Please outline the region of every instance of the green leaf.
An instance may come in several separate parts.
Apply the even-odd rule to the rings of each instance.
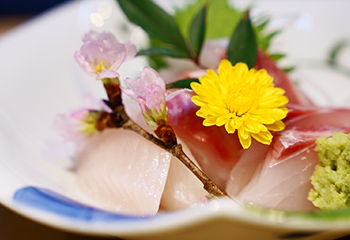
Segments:
[[[343,50],[348,46],[348,42],[346,40],[342,40],[338,42],[332,47],[327,60],[328,64],[332,65],[333,66],[337,65],[337,60],[339,53]]]
[[[258,46],[264,50],[265,52],[269,52],[269,47],[272,39],[281,32],[280,30],[270,33],[265,31],[266,26],[270,23],[270,19],[266,16],[262,16],[254,20],[253,24],[254,30],[255,28],[255,33],[258,44]],[[269,55],[272,57],[273,57],[270,53]]]
[[[121,8],[130,21],[142,27],[150,36],[163,42],[171,45],[175,47],[184,51],[188,51],[186,43],[176,23],[174,18],[159,7],[150,0],[117,0]]]
[[[258,33],[265,29],[265,27],[269,24],[270,20],[271,19],[264,17],[262,17],[258,19],[254,22],[255,28]]]
[[[256,61],[257,55],[257,42],[254,30],[251,23],[248,12],[246,12],[232,35],[228,48],[227,55],[229,61],[234,65],[239,62],[245,62],[248,66],[250,68],[254,67]]]
[[[285,57],[285,54],[277,53],[273,53],[275,54],[270,54],[270,56],[275,62],[279,60],[280,60],[280,59]]]
[[[176,49],[165,47],[150,47],[152,48],[140,50],[137,54],[138,55],[157,56],[166,56],[176,58],[189,58],[189,57],[188,53],[178,49]]]
[[[273,32],[265,36],[261,37],[259,43],[261,47],[265,50],[267,50],[269,48],[269,44],[270,44],[272,38],[278,34],[280,33],[279,29],[278,31]]]
[[[188,36],[188,30],[192,20],[195,16],[206,3],[207,5],[207,17],[205,38],[209,39],[225,37],[229,37],[234,29],[237,25],[240,20],[242,13],[230,5],[227,0],[198,0],[193,3],[181,9],[177,9],[175,16],[177,22],[183,35],[187,40]]]
[[[190,85],[192,82],[196,82],[199,83],[199,80],[195,78],[190,78],[192,79],[188,79],[180,80],[176,82],[168,84],[167,85],[166,87],[169,89],[170,88],[186,88],[191,89]]]
[[[168,64],[166,58],[163,57],[165,56],[148,56],[148,60],[149,66],[156,70],[158,70],[164,67],[168,67]],[[167,45],[160,41],[151,37],[149,39],[149,48],[160,47],[166,47]]]
[[[161,69],[162,68],[168,67],[168,63],[166,61],[163,57],[154,57],[148,56],[148,62],[149,66],[157,71]]]
[[[197,57],[199,56],[204,40],[205,36],[206,20],[207,7],[205,4],[204,6],[198,13],[194,18],[190,26],[189,31],[189,41],[192,48]]]
[[[290,67],[281,69],[287,73],[291,72],[295,70],[295,67],[294,66]]]

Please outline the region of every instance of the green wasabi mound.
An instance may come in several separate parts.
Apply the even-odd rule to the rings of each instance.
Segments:
[[[322,137],[317,139],[315,148],[318,153],[319,160],[319,164],[315,167],[315,171],[311,177],[311,182],[313,186],[309,193],[308,199],[318,208],[326,210],[332,210],[349,207],[350,205],[350,134],[345,134],[341,132],[333,133],[333,136],[329,138]]]

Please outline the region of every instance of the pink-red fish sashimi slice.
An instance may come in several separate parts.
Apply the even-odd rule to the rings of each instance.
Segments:
[[[307,199],[308,193],[312,186],[310,180],[310,178],[318,161],[317,152],[314,150],[315,146],[315,142],[318,137],[329,137],[335,132],[350,132],[350,110],[344,109],[328,109],[314,108],[314,111],[306,110],[304,114],[299,114],[294,118],[289,118],[286,122],[286,130],[275,134],[273,141],[269,147],[266,156],[262,155],[260,159],[250,160],[250,166],[245,162],[240,161],[232,170],[228,181],[226,190],[228,194],[244,202],[268,208],[286,210],[312,210],[316,208]],[[240,178],[245,177],[248,175],[253,177],[243,184],[240,184]],[[242,176],[242,168],[246,171]],[[238,167],[243,164],[244,167]]]
[[[189,148],[203,170],[208,176],[222,188],[225,188],[228,177],[231,170],[243,155],[247,158],[252,157],[258,154],[264,154],[266,147],[259,147],[258,153],[254,150],[243,150],[236,135],[228,134],[223,127],[215,127],[217,126],[208,127],[202,126],[203,119],[195,115],[199,108],[191,102],[191,97],[195,94],[191,91],[183,91],[167,101],[170,125],[173,127],[178,137],[182,139]],[[290,104],[312,106],[313,104],[287,77],[286,73],[278,68],[273,60],[261,50],[259,49],[255,67],[258,69],[265,68],[270,75],[274,77],[274,82],[275,86],[285,89],[286,95],[289,99]]]
[[[243,150],[236,135],[227,134],[224,128],[219,128],[215,126],[211,127],[206,127],[202,125],[203,119],[196,116],[197,107],[192,103],[191,98],[193,95],[193,91],[184,91],[167,101],[168,112],[169,116],[169,122],[176,134],[188,147],[202,169],[210,178],[222,188],[224,188],[230,171],[243,152]]]

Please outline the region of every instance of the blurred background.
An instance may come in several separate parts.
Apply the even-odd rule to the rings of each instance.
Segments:
[[[77,235],[54,229],[38,224],[19,215],[9,210],[0,204],[0,240],[41,240],[45,239],[56,240],[98,240],[103,238],[97,238]],[[41,14],[59,5],[72,0],[0,0],[0,36],[25,21],[39,14]]]
[[[61,3],[70,0],[0,0],[0,16],[2,17],[6,16],[23,15],[34,15],[42,12]]]
[[[38,224],[33,221],[26,219],[7,209],[0,204],[0,240],[39,240],[43,239],[58,240],[97,240],[103,238],[98,238],[75,235],[75,234],[68,233]],[[69,1],[75,1],[73,0],[0,0],[0,35],[20,24],[25,21],[37,15],[47,11],[59,5]],[[340,238],[343,240],[350,239],[349,235],[348,237]]]
[[[38,14],[40,14],[58,5],[68,1],[73,1],[71,0],[0,0],[0,34],[10,29],[24,21]]]

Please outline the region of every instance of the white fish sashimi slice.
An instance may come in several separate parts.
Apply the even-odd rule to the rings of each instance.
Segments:
[[[161,200],[161,210],[166,210],[168,211],[177,210],[189,207],[194,207],[203,204],[200,200],[201,197],[208,195],[207,191],[203,189],[203,185],[192,172],[186,168],[186,167],[180,160],[173,156],[172,155],[171,162],[169,172],[165,187]],[[153,133],[152,129],[147,125],[141,112],[142,111],[137,110],[128,112],[129,117],[131,117],[135,123],[150,133]],[[139,107],[136,101],[129,99],[128,96],[123,96],[123,100],[128,106],[127,110],[132,109],[138,109]],[[179,144],[180,142],[184,151],[195,164],[199,166],[197,162],[186,145],[180,140],[182,139],[177,139]]]
[[[296,154],[292,155],[278,163],[272,163],[275,161],[270,161],[272,158],[268,155],[260,172],[254,176],[250,182],[241,192],[238,197],[241,201],[268,208],[286,210],[313,210],[316,208],[307,200],[308,192],[311,188],[310,178],[318,161],[317,154],[314,150],[315,145],[313,144],[307,147]]]
[[[177,210],[182,209],[188,207],[192,207],[199,206],[203,204],[200,199],[204,196],[208,195],[208,191],[204,190],[202,182],[184,165],[181,161],[174,157],[172,157],[168,177],[164,191],[161,201],[161,210]],[[183,150],[198,167],[198,165],[194,158],[190,153],[187,147],[183,144]]]
[[[170,164],[171,154],[131,131],[120,129],[109,129],[103,131],[100,135],[90,141],[85,149],[77,156],[76,177],[77,183],[81,190],[98,204],[99,207],[105,209],[127,214],[150,215],[156,214],[159,208],[161,196],[164,189]]]
[[[312,188],[310,178],[318,161],[317,152],[314,150],[315,146],[315,142],[318,137],[329,137],[335,132],[349,132],[350,128],[349,121],[350,117],[350,113],[349,109],[296,108],[295,108],[294,108],[286,121],[286,129],[275,134],[273,141],[265,154],[261,151],[257,151],[262,153],[260,162],[252,160],[245,162],[240,161],[247,161],[242,157],[230,173],[230,177],[226,189],[227,193],[241,201],[268,208],[286,210],[314,210],[315,208],[307,198],[309,190]],[[248,183],[242,189],[242,182]],[[238,179],[242,176],[242,180]],[[246,168],[250,170],[243,170]]]
[[[308,192],[312,188],[310,178],[318,161],[317,153],[314,149],[316,139],[321,136],[331,136],[333,132],[344,130],[336,127],[319,127],[317,132],[312,128],[306,128],[302,126],[296,127],[290,130],[285,130],[275,137],[267,153],[262,165],[258,169],[253,176],[248,185],[244,187],[237,197],[243,202],[247,202],[264,207],[269,208],[285,210],[313,210],[316,208],[307,200]],[[227,191],[231,195],[235,194],[234,182],[229,181]],[[234,179],[235,169],[230,173],[234,175],[230,179]]]
[[[240,158],[240,159],[231,171],[229,175],[226,187],[226,190],[229,195],[233,197],[237,197],[242,190],[251,180],[254,175],[262,166],[268,150],[269,146],[265,145],[253,140],[250,148],[244,151]]]

